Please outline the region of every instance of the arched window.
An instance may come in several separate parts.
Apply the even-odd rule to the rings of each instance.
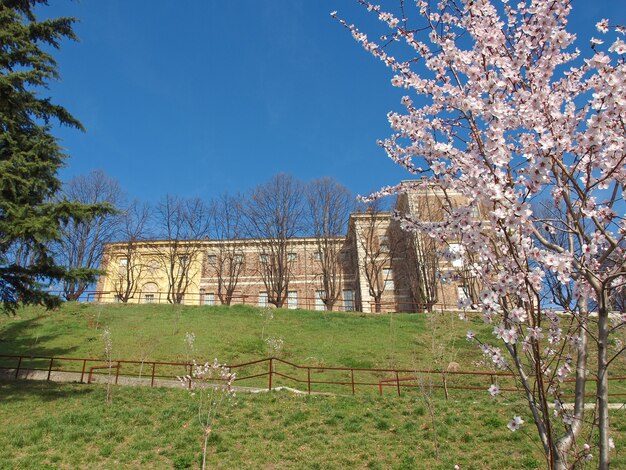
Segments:
[[[145,283],[142,289],[141,296],[142,303],[153,303],[158,302],[157,296],[158,292],[158,287],[156,283]]]

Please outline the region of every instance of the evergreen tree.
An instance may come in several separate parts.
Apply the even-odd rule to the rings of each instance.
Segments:
[[[40,90],[45,89],[49,81],[58,78],[56,60],[45,50],[58,49],[63,38],[76,39],[72,27],[74,19],[65,17],[38,21],[33,10],[39,4],[47,5],[47,0],[0,0],[0,299],[5,310],[12,311],[21,303],[42,303],[50,307],[58,303],[59,299],[44,292],[45,285],[51,282],[69,278],[89,279],[95,276],[95,271],[83,269],[71,271],[56,265],[49,251],[50,243],[58,238],[60,227],[71,218],[84,218],[109,210],[107,205],[90,206],[68,201],[52,201],[61,185],[57,173],[66,158],[52,132],[52,122],[82,130],[82,125],[63,107],[40,95]]]

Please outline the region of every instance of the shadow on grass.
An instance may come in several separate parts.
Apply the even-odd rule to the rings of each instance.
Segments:
[[[49,343],[68,334],[49,334],[41,336],[37,335],[36,331],[39,326],[40,316],[23,320],[15,320],[10,323],[5,324],[0,330],[0,355],[13,355],[54,357],[67,356],[78,349],[76,346],[50,346]],[[3,360],[0,356],[0,365],[4,365]]]
[[[68,398],[69,397],[78,397],[87,396],[95,392],[95,388],[84,385],[76,384],[64,384],[61,386],[54,382],[19,380],[12,380],[0,379],[0,402],[19,401],[36,401],[51,402]]]

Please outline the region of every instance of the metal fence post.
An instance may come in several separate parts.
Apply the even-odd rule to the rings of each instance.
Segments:
[[[308,393],[310,396],[311,390],[311,371],[310,367],[307,368],[308,376]]]
[[[352,394],[355,395],[355,390],[354,373],[354,369],[351,369],[351,380],[352,390]]]
[[[84,359],[82,368],[81,373],[80,383],[83,383],[85,370],[86,368],[86,363],[87,359]]]
[[[48,372],[47,381],[51,380],[50,379],[53,363],[54,358],[52,356],[50,359],[50,363]]]
[[[16,380],[18,377],[20,368],[22,359],[22,356],[20,356],[18,360],[18,364],[16,369],[15,378]]]
[[[398,396],[401,396],[400,387],[400,382],[398,372],[396,371],[395,373],[397,386],[397,390]]]
[[[116,371],[115,385],[116,384],[117,386],[118,382],[119,372],[121,365],[119,361],[118,360]]]
[[[272,390],[272,384],[273,366],[273,358],[270,358],[269,361],[269,390]]]
[[[155,372],[155,368],[156,364],[154,361],[152,364],[152,372],[151,383],[151,387],[154,387]]]

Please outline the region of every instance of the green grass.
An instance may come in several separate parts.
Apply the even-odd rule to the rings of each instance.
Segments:
[[[422,369],[446,369],[450,362],[457,362],[463,371],[485,371],[494,370],[490,361],[484,359],[476,345],[466,340],[466,331],[471,329],[484,339],[493,340],[492,327],[484,324],[477,314],[468,321],[461,321],[454,313],[418,314],[371,314],[290,310],[272,310],[273,319],[268,320],[261,309],[248,306],[225,307],[156,305],[105,305],[66,303],[59,310],[51,311],[36,307],[23,308],[14,316],[0,316],[0,354],[65,357],[105,358],[102,337],[103,328],[110,328],[113,346],[113,359],[186,362],[194,358],[199,361],[218,359],[231,365],[274,355],[299,365],[361,368]],[[349,372],[312,371],[312,380],[350,382]],[[490,382],[488,377],[455,377],[450,382],[487,388]],[[393,378],[384,373],[358,373],[354,380],[377,384],[381,378]],[[236,370],[239,377],[267,372],[268,364],[263,364]],[[307,381],[307,372],[278,364],[277,371]],[[284,346],[280,353],[272,354],[263,338],[283,338]],[[149,375],[151,369],[136,365],[124,365],[121,373]],[[612,365],[612,375],[626,375],[626,360],[619,358]],[[349,393],[349,387],[333,387],[314,385],[313,390]],[[22,367],[47,369],[48,361],[24,361]],[[181,368],[160,367],[156,374],[183,375]],[[185,342],[186,332],[193,332],[196,338],[193,352],[188,351]],[[80,371],[82,362],[57,363],[55,367]],[[280,379],[276,384],[306,389],[306,383]],[[267,386],[267,377],[238,383],[240,385]],[[611,392],[626,392],[624,381],[611,383]],[[0,366],[16,367],[16,360],[0,358]],[[512,380],[500,380],[500,387],[513,387]],[[593,371],[594,355],[591,351],[589,368]],[[441,376],[433,376],[431,380],[441,383]],[[594,385],[589,382],[590,394]]]
[[[453,315],[382,315],[276,310],[272,321],[266,321],[258,309],[250,307],[197,307],[65,304],[60,310],[49,312],[39,308],[22,308],[15,317],[0,317],[0,354],[9,354],[104,358],[102,334],[105,327],[111,329],[114,359],[186,361],[185,332],[196,333],[194,356],[198,359],[216,358],[233,364],[269,355],[261,334],[285,339],[279,356],[294,363],[315,366],[369,367],[419,369],[441,368],[454,361],[464,370],[490,370],[475,346],[464,339],[469,328],[488,338],[491,328],[476,318],[464,323]],[[355,396],[299,396],[284,392],[239,395],[237,406],[220,419],[210,444],[210,468],[369,468],[373,469],[452,468],[457,464],[466,469],[545,467],[526,406],[519,394],[505,393],[494,401],[486,392],[487,382],[482,392],[451,390],[451,400],[444,400],[436,388],[431,402],[421,389],[405,390],[400,398],[392,388],[379,397],[375,388],[360,386]],[[0,468],[198,468],[202,437],[192,400],[186,390],[114,387],[112,406],[105,405],[105,389],[100,385],[17,382],[0,382]],[[614,468],[625,467],[626,425],[624,410],[611,411],[611,432],[616,444]],[[512,433],[505,426],[514,414],[522,415],[527,423],[520,432]],[[342,379],[341,373],[314,371],[314,379]],[[430,378],[419,377],[427,392]],[[293,385],[276,376],[276,385]],[[280,372],[291,373],[286,366],[279,364]],[[623,359],[615,363],[623,371]],[[432,379],[438,385],[441,376]]]
[[[408,394],[400,398],[363,395],[352,397],[298,396],[285,392],[238,395],[236,404],[218,422],[209,447],[209,468],[316,468],[325,469],[366,468],[395,469],[436,468],[449,469],[458,464],[464,469],[538,468],[544,466],[530,423],[520,432],[510,433],[505,424],[515,414],[520,414],[529,422],[523,402],[475,398],[467,392],[448,402],[435,394],[431,409],[419,394]],[[104,386],[32,382],[0,382],[0,412],[4,422],[0,430],[0,468],[196,468],[200,464],[202,432],[196,418],[194,403],[185,390],[114,387],[112,405],[106,406]],[[611,415],[617,449],[626,445],[626,418],[622,410]],[[626,459],[619,452],[613,461],[616,469],[626,464]]]
[[[454,320],[453,314],[446,314],[450,320],[432,337],[432,326],[424,315],[406,314],[382,315],[306,311],[273,310],[274,319],[266,322],[257,308],[244,306],[224,307],[187,307],[164,305],[115,305],[65,304],[60,310],[50,311],[35,307],[20,309],[16,317],[0,317],[0,354],[82,357],[103,357],[102,332],[105,326],[111,330],[114,358],[143,360],[186,361],[185,332],[193,332],[196,336],[194,355],[199,359],[214,358],[232,363],[267,357],[269,351],[261,336],[283,338],[285,343],[280,357],[299,364],[373,368],[430,368],[438,366],[432,344],[445,345],[452,360],[463,359],[464,367],[473,367],[472,363],[481,360],[481,354],[474,345],[464,339],[468,329],[490,331],[489,327],[476,320],[469,323]]]

